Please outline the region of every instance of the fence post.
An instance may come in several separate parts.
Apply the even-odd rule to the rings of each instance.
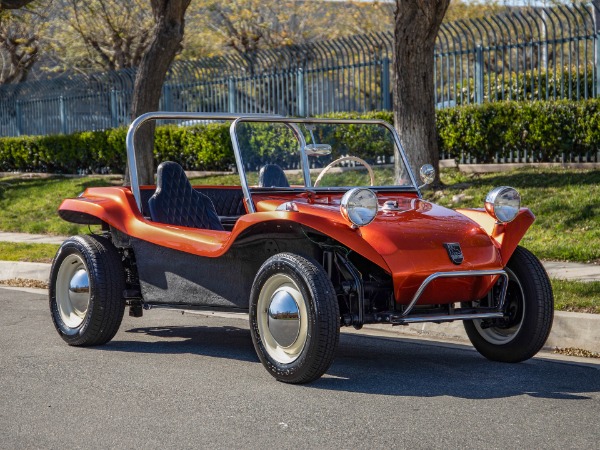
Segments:
[[[110,100],[111,122],[111,126],[116,129],[119,125],[118,111],[117,98],[117,94],[116,90],[112,89],[110,92]]]
[[[171,90],[171,86],[166,84],[163,87],[162,97],[163,99],[163,111],[172,111],[171,107],[172,105]]]
[[[387,111],[391,110],[390,84],[390,61],[387,57],[382,60],[381,94],[382,96],[382,109]]]
[[[64,99],[65,98],[61,95],[59,98],[59,107],[60,121],[60,125],[61,133],[63,134],[67,134],[67,120],[66,105]]]
[[[483,53],[483,49],[481,45],[476,45],[475,62],[475,88],[476,104],[483,104],[484,94],[484,74]]]
[[[16,125],[16,134],[17,136],[21,136],[23,132],[22,129],[21,108],[21,102],[17,99],[15,106],[15,111],[16,119],[15,117]]]
[[[297,94],[298,116],[302,117],[306,117],[305,98],[305,94],[304,75],[303,71],[300,67],[297,72]]]
[[[228,112],[233,113],[237,112],[236,111],[236,100],[235,96],[236,94],[235,85],[235,81],[233,78],[229,78],[228,81]]]
[[[595,93],[596,97],[600,97],[600,0],[593,0],[591,7],[593,11],[594,20],[595,38],[594,44],[595,46],[595,73],[596,77],[595,82]]]

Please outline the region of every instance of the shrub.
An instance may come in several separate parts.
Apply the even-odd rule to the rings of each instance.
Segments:
[[[492,102],[481,105],[466,105],[437,111],[437,127],[440,151],[446,157],[461,159],[475,158],[479,162],[492,162],[517,155],[521,161],[554,161],[566,155],[567,159],[596,155],[600,148],[600,99],[591,99],[586,101],[516,102]],[[126,161],[125,141],[127,130],[122,128],[99,131],[89,131],[67,135],[33,136],[0,138],[0,171],[30,171],[60,173],[123,173]],[[171,160],[177,161],[189,170],[228,170],[234,163],[228,124],[212,123],[186,127],[169,125],[157,127],[154,153],[156,161]],[[349,126],[342,131],[332,128],[319,130],[321,134],[336,133],[335,138],[340,144],[335,150],[334,158],[347,153],[371,160],[389,152],[389,142],[385,144],[357,127]],[[265,151],[262,157],[279,158],[285,164],[286,150],[290,144],[290,136],[280,133],[271,126],[252,126],[252,133],[240,133],[241,145],[254,145],[258,140]],[[365,113],[333,113],[323,116],[331,118],[354,118],[377,119],[393,123],[393,114],[387,110]],[[322,135],[315,138],[324,141],[332,137]]]

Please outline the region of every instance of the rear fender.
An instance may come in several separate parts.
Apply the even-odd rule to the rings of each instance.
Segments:
[[[496,223],[495,219],[488,214],[483,208],[479,209],[456,209],[456,211],[468,217],[480,225],[483,230],[489,235],[496,246],[499,250],[503,265],[505,266],[525,234],[535,220],[534,214],[528,208],[521,208],[519,212],[514,220],[506,224]]]
[[[123,188],[109,187],[111,188],[94,188],[86,190],[79,198],[65,199],[61,204],[58,211],[59,216],[66,221],[81,224],[100,224],[105,223],[125,232],[125,224],[133,220],[139,220],[143,218],[136,208],[132,208],[132,203],[133,199],[132,195]]]

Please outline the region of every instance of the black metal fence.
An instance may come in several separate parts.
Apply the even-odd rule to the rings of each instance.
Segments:
[[[438,107],[449,107],[460,104],[505,100],[581,99],[600,96],[600,12],[595,5],[512,8],[502,15],[444,23],[438,36],[435,58],[435,85]],[[230,55],[193,61],[178,61],[172,65],[162,92],[161,109],[167,111],[270,113],[299,116],[313,115],[336,111],[391,110],[391,65],[393,37],[390,33],[376,33],[329,41],[259,52],[243,57]],[[0,86],[0,136],[7,136],[66,133],[115,127],[130,123],[130,108],[135,70],[62,77],[52,80]]]

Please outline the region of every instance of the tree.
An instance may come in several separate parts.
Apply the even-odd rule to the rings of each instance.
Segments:
[[[20,12],[6,11],[0,11],[0,84],[17,83],[25,81],[32,68],[38,59],[40,51],[40,41],[39,34],[40,30],[43,26],[43,20],[33,13],[29,11]]]
[[[154,25],[150,35],[149,45],[142,58],[136,74],[132,104],[132,119],[146,112],[158,110],[163,84],[169,67],[181,47],[181,43],[184,35],[184,17],[191,0],[151,0]],[[154,184],[153,141],[155,126],[153,122],[140,128],[135,143],[138,174],[140,184]]]
[[[85,72],[101,70],[119,70],[138,66],[143,54],[149,45],[150,35],[148,31],[153,25],[152,13],[143,0],[60,0],[58,4],[53,46],[61,66]]]
[[[0,10],[11,10],[23,8],[25,6],[31,3],[36,0],[0,0]]]
[[[394,78],[393,95],[394,122],[412,169],[418,170],[421,165],[429,163],[438,168],[439,158],[435,120],[434,71],[434,48],[437,35],[450,0],[396,0],[394,35]],[[396,173],[400,176],[400,161],[397,161]],[[435,182],[439,184],[439,174]]]

